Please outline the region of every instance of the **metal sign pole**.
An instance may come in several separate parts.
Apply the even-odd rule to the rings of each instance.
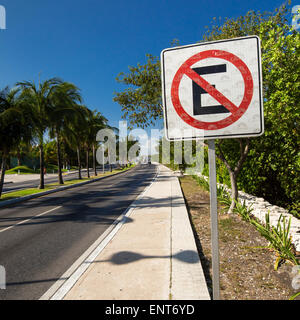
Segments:
[[[220,300],[220,291],[219,268],[219,251],[218,228],[218,223],[217,200],[217,195],[216,172],[216,168],[215,145],[215,140],[208,140],[208,146],[209,166],[210,188],[210,204],[211,226],[211,234],[212,256],[212,273],[213,295],[213,300]]]

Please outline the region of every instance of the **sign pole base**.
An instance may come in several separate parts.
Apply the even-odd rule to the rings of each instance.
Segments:
[[[219,249],[218,222],[217,199],[217,194],[216,171],[216,167],[215,144],[215,140],[208,140],[208,149],[209,167],[210,189],[210,204],[211,226],[211,234],[212,256],[212,274],[213,296],[213,300],[220,300],[220,290],[219,267]]]

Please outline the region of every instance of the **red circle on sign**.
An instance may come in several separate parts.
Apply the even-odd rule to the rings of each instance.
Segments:
[[[173,105],[178,115],[189,125],[198,129],[211,130],[215,130],[225,128],[238,120],[245,113],[249,106],[253,96],[253,81],[251,73],[246,64],[234,54],[220,50],[206,50],[208,51],[201,52],[193,56],[183,63],[175,75],[172,85],[171,94]],[[195,63],[207,58],[217,58],[226,60],[233,64],[241,73],[244,81],[245,87],[244,95],[241,104],[237,107],[195,72],[191,68]],[[197,82],[204,89],[231,112],[230,116],[222,120],[213,122],[206,122],[195,119],[186,112],[182,106],[179,97],[179,86],[182,79],[183,75],[187,75],[192,78],[192,80]]]

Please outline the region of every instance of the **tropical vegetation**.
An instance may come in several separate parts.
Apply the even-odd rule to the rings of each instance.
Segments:
[[[229,212],[233,212],[238,197],[238,189],[242,189],[246,192],[265,198],[269,202],[289,209],[295,216],[300,217],[300,124],[300,78],[300,33],[291,28],[291,9],[288,4],[283,5],[274,12],[260,12],[250,11],[244,15],[237,18],[221,20],[214,19],[212,26],[208,27],[200,42],[234,38],[252,35],[257,35],[261,38],[265,132],[261,137],[245,139],[232,139],[216,140],[217,162],[217,170],[219,182],[228,184],[232,190]],[[161,74],[159,57],[148,54],[146,65],[139,64],[135,67],[129,67],[129,73],[120,73],[116,80],[126,86],[125,90],[115,93],[114,100],[121,105],[123,112],[123,117],[129,120],[132,125],[137,124],[146,127],[163,117],[161,89]],[[208,175],[207,164],[204,169]],[[207,158],[207,149],[204,156]],[[177,39],[174,44],[178,45]],[[174,149],[171,144],[171,151]]]
[[[10,167],[10,157],[17,157],[17,166],[7,173],[40,173],[39,189],[45,189],[45,181],[44,177],[46,172],[58,172],[58,184],[64,184],[62,172],[64,168],[78,167],[78,178],[82,179],[81,170],[83,158],[81,154],[85,153],[85,163],[89,178],[90,159],[90,152],[92,152],[94,172],[97,176],[96,165],[96,134],[101,129],[109,127],[107,119],[98,111],[93,111],[83,104],[80,89],[73,84],[57,78],[53,78],[37,83],[30,81],[17,82],[14,88],[6,87],[0,91],[0,151],[1,165],[0,188],[0,198],[2,193],[6,169]]]

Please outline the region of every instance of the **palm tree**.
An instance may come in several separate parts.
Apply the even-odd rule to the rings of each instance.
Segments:
[[[86,131],[88,127],[88,120],[90,116],[91,111],[87,107],[83,105],[76,104],[73,106],[74,110],[74,116],[71,122],[66,126],[64,126],[62,133],[64,140],[67,142],[71,149],[76,148],[78,168],[78,179],[80,180],[82,179],[81,170],[82,165],[81,164],[81,150],[84,145],[84,136],[86,135]]]
[[[93,158],[93,169],[95,176],[97,176],[96,163],[96,148],[97,144],[96,140],[96,136],[99,130],[103,129],[108,127],[107,123],[108,121],[99,111],[95,110],[94,111],[90,113],[88,119],[87,118],[88,124],[88,126],[85,131],[84,138],[84,143],[86,150],[86,163],[88,175],[89,177],[89,152],[92,148]]]
[[[50,136],[55,137],[57,146],[57,152],[58,174],[59,184],[63,184],[62,171],[61,146],[61,133],[64,127],[70,126],[75,121],[77,109],[75,106],[77,102],[81,102],[81,96],[79,93],[79,89],[73,84],[66,82],[64,82],[56,87],[51,98],[51,106],[48,115],[49,122],[50,128]]]
[[[29,105],[34,115],[34,128],[36,139],[37,137],[40,153],[40,183],[39,188],[44,190],[44,170],[45,166],[44,159],[44,135],[48,127],[48,123],[47,118],[50,112],[51,108],[51,100],[54,90],[63,82],[57,78],[53,78],[39,83],[38,87],[33,81],[26,81],[17,83],[17,86],[22,89],[21,98],[24,104]]]
[[[93,116],[93,138],[92,142],[93,160],[93,168],[95,175],[96,176],[97,176],[96,163],[96,145],[97,147],[96,137],[99,130],[109,127],[107,123],[108,123],[108,121],[100,112],[94,111]]]
[[[31,146],[30,141],[20,141],[20,143],[14,148],[10,154],[14,157],[18,158],[17,159],[17,166],[21,166],[22,165],[22,161],[26,154],[28,154]]]
[[[31,110],[27,106],[22,104],[22,100],[20,99],[19,90],[15,88],[16,89],[10,89],[7,87],[0,91],[0,150],[2,154],[1,172],[0,181],[0,198],[2,193],[5,175],[6,165],[7,159],[10,151],[18,146],[22,142],[27,143],[32,137],[32,117]]]

